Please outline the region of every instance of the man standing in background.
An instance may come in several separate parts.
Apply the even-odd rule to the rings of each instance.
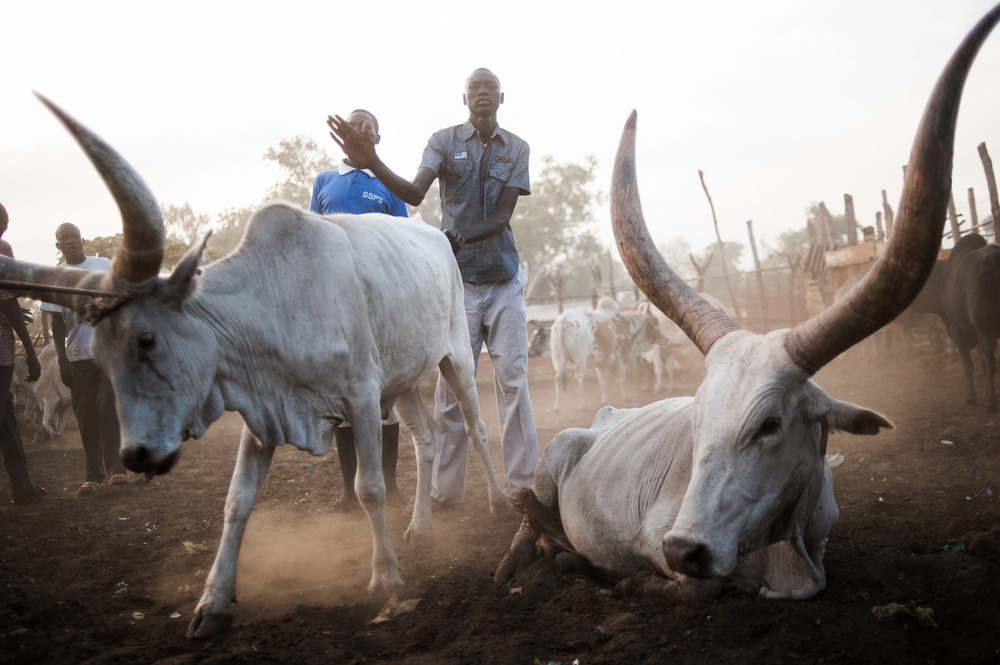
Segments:
[[[334,139],[354,163],[369,169],[393,192],[411,206],[418,206],[434,180],[439,179],[442,208],[442,230],[452,243],[465,285],[465,307],[477,371],[480,350],[485,342],[494,369],[504,465],[510,488],[531,488],[538,455],[538,445],[527,381],[527,326],[524,293],[526,275],[519,262],[510,223],[519,196],[530,194],[528,143],[498,125],[497,112],[504,99],[498,77],[489,70],[480,67],[467,78],[462,102],[470,109],[467,122],[438,131],[429,139],[416,175],[410,182],[393,173],[378,157],[372,139],[338,116],[327,119]],[[435,394],[436,452],[432,480],[432,496],[437,505],[460,504],[464,499],[469,443],[457,402],[446,383],[439,377]]]
[[[24,319],[19,300],[12,292],[0,290],[0,310],[4,314],[0,319],[0,451],[10,480],[13,502],[17,504],[31,503],[45,496],[46,490],[32,482],[28,470],[25,453],[19,431],[13,399],[10,389],[15,359],[14,332],[18,335],[25,350],[28,369],[26,381],[30,383],[39,380],[41,368]],[[0,238],[6,232],[9,222],[8,212],[0,203]],[[13,258],[12,248],[6,240],[0,239],[0,255]]]
[[[58,359],[61,379],[71,392],[74,413],[77,420],[86,459],[86,479],[77,492],[81,495],[93,494],[106,481],[111,485],[129,485],[124,465],[119,454],[120,434],[113,389],[110,382],[92,358],[90,347],[92,328],[88,322],[79,320],[74,310],[49,303],[42,303],[41,310],[50,312],[53,341]],[[64,261],[58,264],[86,270],[110,271],[110,260],[104,257],[86,256],[83,250],[83,240],[79,228],[72,223],[65,223],[56,228],[56,246],[62,254]]]

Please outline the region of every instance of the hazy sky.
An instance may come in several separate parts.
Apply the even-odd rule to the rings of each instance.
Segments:
[[[120,231],[120,217],[109,194],[75,142],[30,92],[42,92],[116,147],[142,175],[161,203],[184,204],[209,215],[258,201],[281,174],[261,156],[283,138],[306,134],[340,157],[324,125],[326,116],[364,106],[380,117],[383,161],[406,178],[414,176],[425,141],[434,130],[466,120],[461,98],[466,75],[485,65],[500,77],[506,96],[499,123],[529,141],[536,176],[546,154],[565,162],[597,157],[600,188],[609,189],[610,167],[624,121],[633,107],[639,111],[638,174],[647,220],[658,243],[682,236],[698,251],[714,240],[711,213],[697,174],[703,169],[725,240],[747,242],[746,221],[752,219],[762,250],[782,232],[803,227],[807,206],[823,200],[834,215],[843,212],[843,194],[852,193],[859,222],[872,225],[885,188],[895,209],[914,131],[933,82],[962,37],[992,4],[989,0],[894,0],[715,2],[451,2],[187,2],[5,0],[0,6],[0,82],[0,200],[12,215],[8,238],[19,258],[46,264],[56,261],[53,233],[59,222],[74,221],[88,238]],[[976,145],[985,141],[1000,169],[1000,34],[992,36],[972,69],[959,121],[954,178],[956,207],[967,216],[969,187],[975,188],[980,219],[989,215],[987,188]],[[606,204],[599,209],[600,235],[611,243]]]

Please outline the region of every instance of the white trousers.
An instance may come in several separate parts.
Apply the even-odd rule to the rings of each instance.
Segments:
[[[528,364],[526,314],[524,302],[525,271],[519,267],[517,274],[508,281],[480,284],[464,283],[464,298],[473,354],[477,373],[480,352],[485,342],[495,374],[495,390],[501,434],[502,455],[507,482],[510,488],[531,488],[538,459],[538,444],[528,386],[527,370]],[[435,428],[436,450],[432,478],[432,497],[443,503],[460,503],[464,500],[469,446],[463,418],[454,395],[443,379],[439,375],[435,393]]]

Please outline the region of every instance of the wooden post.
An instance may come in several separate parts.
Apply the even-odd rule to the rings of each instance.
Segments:
[[[699,265],[693,254],[689,253],[689,258],[693,265],[697,273],[698,277],[696,288],[696,291],[700,293],[704,291],[705,274],[714,257],[714,253],[710,254],[703,265]]]
[[[1000,200],[998,200],[997,186],[994,172],[991,160],[984,142],[978,145],[978,149],[985,172],[988,187],[993,225],[994,237],[998,237],[998,223],[1000,223]]]
[[[747,224],[749,239],[753,257],[759,294],[762,318],[762,331],[769,331],[769,322],[768,310],[762,271],[755,240],[753,229],[752,220],[748,220]]]
[[[886,190],[882,190],[881,194],[882,194],[883,207],[885,214],[884,214],[886,238],[891,236],[894,219],[893,210],[887,199]]]
[[[974,194],[974,189],[970,187],[968,190],[968,195],[970,214],[970,221],[972,228],[977,228],[979,224]]]
[[[878,240],[885,240],[885,235],[883,227],[882,218],[882,211],[876,211],[876,226],[877,236]]]
[[[836,249],[839,245],[836,243],[833,229],[832,218],[827,209],[824,202],[820,202],[818,207],[821,224],[825,234],[825,244],[828,249]]]
[[[785,257],[789,267],[789,299],[790,327],[798,324],[799,318],[795,286],[796,286],[796,272],[802,265],[801,255],[796,255],[793,260],[793,257],[787,255]]]
[[[613,273],[614,273],[613,257],[610,249],[607,254],[608,260],[609,288],[608,286],[609,296],[617,301],[616,290]]]
[[[848,245],[854,245],[858,244],[857,227],[852,195],[844,193],[846,238]]]
[[[956,242],[962,235],[958,220],[954,202],[953,194],[950,193],[948,205],[948,214],[953,242]]]
[[[557,306],[557,310],[559,314],[563,313],[564,307],[564,302],[562,290],[562,277],[560,274],[556,280],[549,279],[550,288],[556,297]]]
[[[729,280],[727,263],[725,256],[724,244],[720,235],[713,203],[705,182],[703,173],[700,169],[698,173],[711,209],[715,231],[718,242],[723,277],[726,288],[734,308],[736,305],[737,299]]]

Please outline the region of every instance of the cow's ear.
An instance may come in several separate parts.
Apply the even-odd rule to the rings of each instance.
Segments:
[[[878,434],[881,428],[893,429],[892,423],[877,413],[848,402],[830,399],[829,407],[825,417],[831,430],[838,430],[858,435],[871,435]]]
[[[179,310],[194,290],[196,283],[195,278],[200,272],[198,265],[212,231],[208,231],[201,240],[188,250],[168,279],[163,292],[163,301],[166,306]]]

